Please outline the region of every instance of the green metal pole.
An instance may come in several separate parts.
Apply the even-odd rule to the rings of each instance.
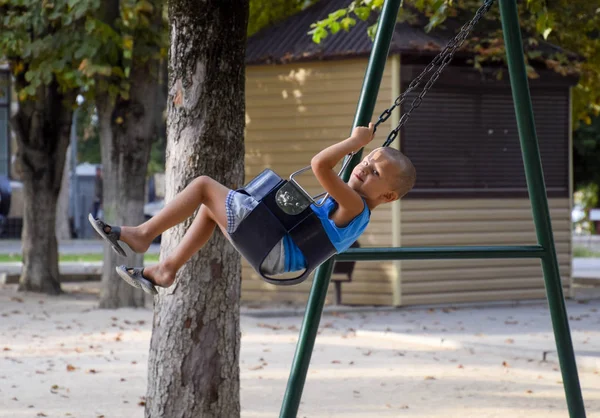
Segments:
[[[538,242],[546,251],[542,261],[546,291],[548,300],[570,417],[575,418],[585,418],[585,410],[580,386],[563,293],[555,247],[537,137],[531,100],[526,71],[516,0],[500,0],[501,19],[505,41],[511,85],[528,188],[531,201]]]
[[[333,267],[334,261],[330,259],[319,267],[316,271],[308,300],[296,350],[279,418],[296,418],[315,341]],[[392,37],[401,0],[386,0],[383,7],[379,21],[357,108],[353,126],[366,126],[371,119],[374,109]],[[358,154],[351,162],[342,175],[344,182],[348,180],[350,173],[360,158]]]

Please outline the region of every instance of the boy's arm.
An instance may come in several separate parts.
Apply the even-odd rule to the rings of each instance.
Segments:
[[[324,189],[328,193],[335,199],[338,204],[340,209],[349,212],[354,216],[360,213],[363,209],[364,205],[361,197],[340,178],[334,170],[335,165],[346,155],[359,150],[369,143],[373,137],[373,124],[369,123],[369,128],[363,127],[356,127],[349,138],[325,149],[313,157],[311,161],[311,167],[315,176]]]

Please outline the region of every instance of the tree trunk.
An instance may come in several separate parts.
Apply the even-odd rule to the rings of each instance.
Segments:
[[[56,237],[58,241],[71,239],[71,231],[69,219],[70,184],[70,171],[71,167],[70,158],[68,158],[70,147],[67,147],[65,154],[66,155],[60,191],[57,202],[55,231]]]
[[[158,90],[157,73],[157,61],[149,60],[132,68],[130,96],[128,100],[117,98],[116,105],[112,103],[107,94],[99,95],[97,99],[103,167],[103,209],[106,222],[113,225],[139,225],[144,221],[145,187],[147,170],[152,142],[155,132],[156,107],[155,103]],[[145,297],[143,292],[128,285],[115,273],[115,266],[122,264],[139,267],[143,262],[143,255],[134,253],[126,247],[128,257],[124,259],[105,244],[104,249],[104,258],[100,304],[100,308],[137,307],[144,306]]]
[[[248,1],[205,0],[199,4],[188,0],[172,0],[168,6],[171,32],[166,179],[167,189],[166,201],[170,200],[197,176],[205,174],[230,187],[239,187],[243,181],[244,136],[245,36],[247,23]],[[201,251],[192,258],[180,271],[173,286],[161,292],[156,302],[149,365],[146,417],[220,417],[234,418],[240,415],[239,390],[239,363],[240,331],[239,327],[240,257],[218,230]],[[191,223],[191,219],[163,234],[161,258],[176,246]]]
[[[53,81],[48,85],[39,87],[35,98],[19,102],[19,109],[10,122],[17,136],[19,164],[22,170],[24,206],[22,239],[23,259],[23,266],[18,289],[53,294],[61,293],[59,278],[57,242],[55,232],[57,202],[62,180],[63,171],[69,139],[74,95],[66,95],[60,92],[57,83]],[[21,76],[16,78],[16,88],[19,90],[27,84]]]
[[[134,45],[130,78],[129,98],[119,96],[113,101],[107,91],[97,94],[96,104],[98,113],[103,170],[103,207],[104,219],[108,224],[133,226],[143,223],[147,172],[152,142],[155,136],[156,102],[158,95],[158,58],[148,56],[152,53],[158,55],[159,46],[151,42],[145,42],[143,37],[138,33]],[[105,243],[100,307],[110,309],[122,307],[143,307],[146,299],[143,292],[128,285],[116,273],[115,269],[117,265],[139,266],[143,265],[143,255],[135,253],[124,244],[128,256],[124,258],[117,254]],[[108,0],[103,2],[102,19],[109,25],[118,30],[117,24],[120,14],[120,0]],[[148,16],[156,32],[162,31],[162,1],[155,1],[151,4],[152,10]],[[106,79],[109,83],[115,80]]]

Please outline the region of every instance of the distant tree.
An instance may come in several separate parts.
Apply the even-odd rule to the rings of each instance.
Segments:
[[[63,173],[76,94],[87,83],[78,68],[83,56],[93,53],[96,48],[89,41],[86,26],[89,14],[100,0],[56,0],[51,2],[34,0],[1,0],[0,5],[0,50],[7,61],[14,79],[17,93],[18,111],[11,120],[11,126],[16,135],[18,147],[17,156],[24,188],[24,208],[22,242],[23,254],[23,267],[18,289],[55,294],[60,293],[57,240],[55,235],[56,209]]]

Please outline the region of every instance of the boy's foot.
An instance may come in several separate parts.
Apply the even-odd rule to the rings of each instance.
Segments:
[[[118,243],[118,241],[120,238],[121,231],[120,227],[111,226],[98,219],[94,219],[93,215],[89,213],[88,219],[91,225],[102,238],[108,242],[116,253],[122,256],[126,257],[127,255],[123,249]]]
[[[155,287],[155,284],[150,278],[144,277],[143,273],[144,269],[139,267],[133,268],[122,265],[116,267],[116,271],[122,279],[132,286],[138,288],[140,288],[147,293],[153,295],[157,295],[158,293]]]

